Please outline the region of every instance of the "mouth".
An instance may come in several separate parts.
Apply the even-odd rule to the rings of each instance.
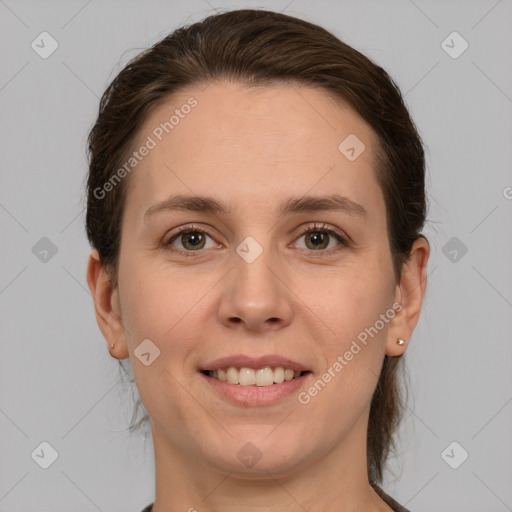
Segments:
[[[300,363],[278,356],[265,356],[254,358],[242,355],[218,359],[207,364],[198,370],[209,390],[216,396],[238,406],[269,406],[278,402],[298,391],[309,382],[312,371]]]
[[[234,366],[220,368],[213,370],[202,370],[203,374],[211,378],[234,385],[247,386],[267,387],[297,379],[306,374],[312,373],[308,371],[299,371],[279,366],[273,368],[269,366],[258,368],[242,367],[238,368]]]

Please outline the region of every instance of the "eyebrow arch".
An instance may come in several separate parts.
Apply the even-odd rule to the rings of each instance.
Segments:
[[[346,197],[335,194],[327,196],[307,196],[288,199],[281,204],[278,209],[279,216],[283,216],[294,213],[309,212],[332,211],[338,211],[353,216],[367,217],[367,210],[361,205],[353,201]],[[178,194],[172,196],[167,199],[148,208],[143,216],[145,221],[155,214],[164,211],[190,211],[229,215],[232,210],[223,202],[207,196],[199,196]]]

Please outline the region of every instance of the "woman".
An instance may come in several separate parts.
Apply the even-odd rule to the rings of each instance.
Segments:
[[[424,153],[420,139],[396,86],[384,70],[319,26],[282,14],[261,10],[238,10],[216,15],[178,30],[131,61],[112,82],[102,97],[99,116],[89,136],[90,170],[88,181],[87,235],[93,247],[88,264],[88,282],[93,295],[98,323],[113,358],[130,359],[138,392],[150,416],[156,466],[156,498],[144,512],[237,510],[406,511],[379,487],[402,407],[397,371],[418,320],[425,290],[429,244],[421,232],[425,219]]]

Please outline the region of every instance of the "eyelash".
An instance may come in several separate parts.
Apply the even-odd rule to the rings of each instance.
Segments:
[[[341,244],[333,249],[316,251],[307,249],[302,249],[312,253],[319,252],[321,257],[325,256],[329,256],[341,250],[345,247],[349,247],[350,244],[345,237],[341,235],[341,233],[325,224],[320,224],[316,223],[312,226],[308,226],[302,229],[298,235],[297,240],[304,235],[311,232],[315,233],[319,232],[326,233],[330,236],[332,236]],[[176,233],[170,238],[166,242],[162,242],[163,248],[170,251],[175,252],[186,257],[198,257],[193,253],[201,252],[201,250],[193,251],[186,251],[172,247],[172,243],[183,233],[194,233],[198,232],[207,235],[211,238],[213,238],[208,232],[195,225],[187,225],[178,228]]]

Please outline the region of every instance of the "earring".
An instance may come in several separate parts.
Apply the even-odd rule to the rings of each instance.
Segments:
[[[397,340],[397,344],[401,346],[405,344],[405,340],[401,339],[403,338],[398,338]]]
[[[115,348],[114,347],[114,343],[111,344],[111,349]]]

